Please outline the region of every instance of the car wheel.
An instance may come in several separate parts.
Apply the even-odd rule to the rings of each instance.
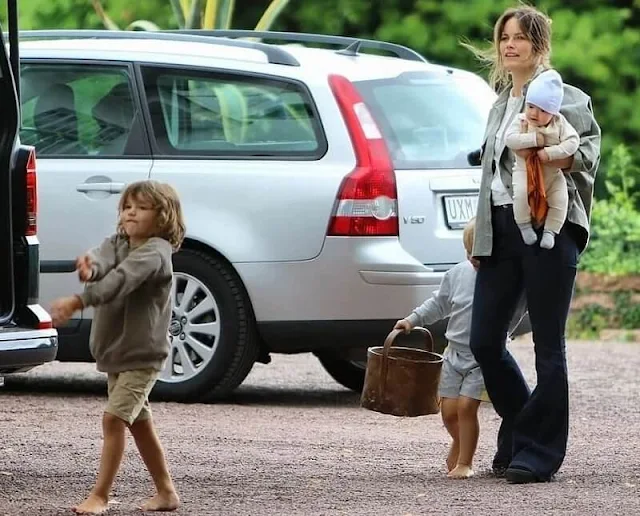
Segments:
[[[317,356],[322,365],[332,378],[342,385],[356,392],[361,392],[364,384],[366,368],[366,361],[354,360],[336,357],[335,355],[328,353],[318,353]]]
[[[153,392],[158,398],[182,401],[201,401],[205,399],[223,398],[230,394],[247,376],[257,358],[258,348],[254,318],[248,297],[237,274],[222,260],[193,249],[184,249],[173,256],[174,278],[171,296],[172,308],[172,318],[169,329],[171,345],[170,352]]]

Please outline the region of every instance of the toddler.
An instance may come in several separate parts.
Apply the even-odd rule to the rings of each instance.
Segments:
[[[484,382],[480,368],[470,349],[469,342],[473,301],[476,277],[476,270],[470,259],[473,246],[475,223],[473,218],[465,227],[463,233],[463,242],[468,259],[458,264],[446,272],[439,288],[433,295],[407,317],[397,322],[394,328],[408,332],[416,326],[429,325],[449,317],[445,336],[449,342],[445,351],[439,386],[439,395],[441,399],[441,413],[444,425],[453,439],[446,461],[449,478],[466,479],[474,475],[472,464],[479,436],[478,408],[485,397]],[[522,301],[516,310],[509,333],[513,331],[524,314],[525,305]]]

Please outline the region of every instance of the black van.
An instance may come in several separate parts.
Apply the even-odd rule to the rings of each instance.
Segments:
[[[38,207],[36,157],[34,148],[20,144],[18,133],[20,122],[18,32],[16,0],[8,0],[9,45],[5,41],[5,36],[0,28],[0,118],[0,377],[6,374],[25,371],[56,358],[58,339],[49,314],[38,304],[39,286],[39,244],[37,236],[37,215]]]

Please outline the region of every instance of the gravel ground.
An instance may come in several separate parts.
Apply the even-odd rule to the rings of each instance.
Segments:
[[[258,365],[228,404],[196,404],[154,403],[155,418],[183,504],[175,515],[313,515],[524,514],[627,515],[640,514],[640,454],[636,448],[640,433],[640,410],[638,405],[640,348],[637,344],[574,342],[569,344],[572,414],[569,452],[563,467],[553,483],[515,486],[488,475],[498,420],[489,404],[481,408],[481,437],[476,458],[476,477],[468,481],[446,480],[443,466],[449,440],[438,416],[400,419],[359,409],[359,397],[333,382],[312,355],[276,356],[270,365]],[[54,364],[12,379],[0,391],[0,515],[70,515],[69,507],[83,498],[95,479],[101,442],[100,416],[105,400],[106,382],[89,364]],[[113,491],[112,515],[140,514],[135,507],[153,492],[151,483],[130,439],[127,455]],[[534,380],[531,344],[527,336],[511,345],[530,381]]]

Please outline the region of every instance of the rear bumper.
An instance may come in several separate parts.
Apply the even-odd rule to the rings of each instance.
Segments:
[[[6,374],[24,371],[47,362],[53,361],[56,357],[58,346],[58,338],[56,330],[52,329],[38,330],[23,328],[0,329],[0,374]]]
[[[234,264],[246,287],[251,300],[261,336],[271,351],[288,352],[312,351],[329,348],[364,347],[381,343],[397,319],[405,317],[426,299],[438,288],[444,273],[432,271],[404,250],[397,238],[359,238],[329,237],[325,241],[321,254],[313,260],[295,262],[241,263]],[[443,333],[444,325],[438,325],[438,332]]]
[[[6,374],[25,371],[47,362],[53,361],[56,357],[58,346],[58,335],[56,330],[51,327],[51,317],[39,304],[29,304],[22,310],[17,321],[21,324],[0,328],[0,374]]]

